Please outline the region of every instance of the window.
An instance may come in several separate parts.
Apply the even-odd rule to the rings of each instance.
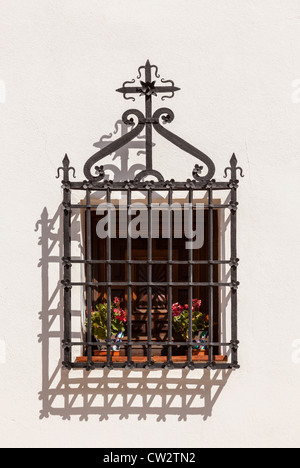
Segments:
[[[152,305],[151,316],[151,341],[167,343],[169,330],[168,315],[168,303],[188,304],[189,251],[185,247],[189,239],[184,236],[183,220],[180,212],[180,226],[176,226],[176,216],[171,213],[172,219],[168,219],[165,213],[160,216],[152,216],[152,226],[157,222],[154,230],[157,237],[151,239],[152,258],[151,263],[151,301]],[[147,315],[148,295],[148,273],[147,269],[148,253],[148,241],[146,233],[139,227],[139,237],[132,239],[120,238],[118,223],[116,232],[111,241],[111,280],[112,284],[111,297],[118,297],[124,310],[128,311],[128,272],[128,263],[131,262],[132,303],[132,341],[141,344],[132,348],[132,355],[146,355],[147,348],[146,344],[150,325]],[[92,307],[94,311],[98,303],[107,303],[106,281],[107,267],[107,238],[99,238],[97,234],[97,225],[106,215],[97,216],[96,210],[91,213],[92,259],[102,259],[103,263],[94,263],[92,277],[97,285],[93,289]],[[205,229],[203,247],[194,250],[193,276],[195,283],[205,283],[209,275],[207,260],[209,254],[208,229]],[[204,285],[193,286],[193,298],[201,298],[203,310],[208,308],[208,290]],[[218,213],[216,208],[213,213],[213,234],[214,250],[217,254],[218,244]],[[214,335],[218,336],[218,322],[219,298],[215,287],[213,304],[215,321],[214,328]],[[168,238],[164,238],[163,226],[162,217],[172,225],[172,231],[170,242],[170,252]],[[152,347],[152,356],[167,355],[167,346],[158,345]],[[184,355],[186,350],[179,346],[173,349],[173,353]],[[218,283],[218,267],[214,265],[214,282]],[[208,225],[208,209],[204,214],[204,227]],[[126,356],[126,351],[123,347],[120,354]],[[195,207],[194,209],[194,225],[196,224]],[[181,338],[177,333],[177,341],[180,342]],[[181,207],[177,202],[177,211]],[[176,335],[173,330],[172,339]],[[131,260],[128,254],[131,250]],[[120,219],[117,212],[116,219]],[[159,203],[156,203],[158,209]]]
[[[69,368],[170,368],[238,368],[237,311],[237,248],[236,243],[237,181],[237,161],[234,154],[225,173],[232,172],[229,181],[218,182],[212,178],[214,174],[214,164],[206,155],[166,129],[160,122],[169,123],[174,117],[171,109],[161,108],[152,115],[152,97],[160,93],[174,93],[178,90],[170,80],[171,86],[156,86],[151,74],[153,68],[158,79],[157,68],[148,62],[138,70],[141,79],[141,70],[145,69],[145,79],[140,86],[132,87],[124,86],[119,90],[123,95],[139,93],[145,97],[146,115],[135,109],[125,112],[122,119],[130,128],[129,132],[99,151],[86,162],[84,170],[87,180],[75,182],[69,180],[70,162],[67,155],[63,161],[64,215],[64,280],[64,367]],[[166,180],[161,173],[152,168],[152,128],[166,139],[202,162],[203,166],[195,165],[192,178],[185,181]],[[146,168],[136,175],[133,181],[118,181],[106,180],[103,166],[95,166],[99,161],[138,136],[144,129],[146,138]],[[72,339],[72,290],[76,287],[84,287],[85,330],[80,341]],[[73,258],[71,254],[71,213],[77,210],[82,213],[85,249],[83,259]],[[99,307],[104,309],[106,336],[96,337],[94,321]],[[82,281],[72,281],[71,265],[79,262],[85,267]],[[122,341],[115,341],[114,319],[124,321]],[[71,194],[74,190],[85,194],[83,203],[72,203]],[[72,348],[80,345],[84,348],[81,356],[72,356]]]

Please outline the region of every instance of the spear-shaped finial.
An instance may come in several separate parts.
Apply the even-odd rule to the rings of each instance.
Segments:
[[[231,167],[236,167],[237,163],[237,159],[235,154],[234,152],[230,160]]]
[[[63,164],[64,168],[65,168],[69,167],[70,163],[69,157],[68,157],[67,153],[66,153],[63,160]]]
[[[62,162],[63,164],[63,166],[58,168],[56,178],[59,178],[60,176],[60,171],[63,171],[63,181],[65,182],[69,181],[69,173],[72,169],[73,173],[73,177],[76,178],[76,174],[75,169],[74,167],[70,167],[70,161],[68,156],[67,153],[66,153]]]
[[[243,177],[244,177],[243,171],[242,168],[237,166],[237,159],[235,154],[234,152],[230,160],[230,167],[226,167],[224,173],[224,178],[228,177],[227,176],[227,173],[230,169],[231,173],[231,180],[236,180],[237,172],[238,169],[240,172],[240,176]]]

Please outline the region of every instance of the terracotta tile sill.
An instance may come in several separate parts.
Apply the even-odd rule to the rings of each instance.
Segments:
[[[202,355],[198,356],[194,355],[192,360],[195,362],[205,362],[209,360],[208,355]],[[187,357],[183,355],[181,356],[173,356],[172,361],[175,363],[182,363],[187,362]],[[227,362],[227,355],[214,355],[212,359],[216,362]],[[153,362],[162,363],[167,362],[168,358],[165,356],[153,356],[152,358]],[[112,356],[111,361],[118,363],[126,362],[126,356]],[[147,357],[143,356],[136,356],[132,358],[132,362],[139,363],[147,362]],[[102,363],[107,361],[106,356],[92,356],[92,362],[98,362]],[[76,357],[76,362],[87,362],[87,356]]]

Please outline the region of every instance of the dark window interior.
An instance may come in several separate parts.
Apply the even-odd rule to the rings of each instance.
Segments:
[[[168,341],[168,285],[152,285],[152,341]],[[132,287],[132,340],[142,342],[147,340],[147,313],[148,293],[146,285],[136,286]],[[152,240],[152,260],[163,263],[152,264],[152,283],[168,283],[168,239],[158,238]],[[132,260],[140,261],[140,263],[132,265],[132,282],[147,282],[147,259],[148,239],[132,239]],[[92,250],[92,260],[106,260],[106,240],[98,237],[96,233],[96,227],[100,218],[94,210],[91,214]],[[117,238],[111,240],[111,259],[123,262],[127,260],[127,239],[119,239],[117,233]],[[174,262],[188,262],[188,251],[185,247],[186,238],[176,239],[173,232],[172,249],[172,257]],[[202,248],[193,251],[193,260],[207,261],[209,257],[208,244],[208,210],[204,212],[204,244]],[[127,283],[127,263],[113,263],[111,270],[111,282],[116,283]],[[208,264],[193,265],[193,282],[209,282],[209,269]],[[173,264],[173,282],[188,282],[188,263]],[[178,302],[184,305],[188,302],[188,286],[172,286],[172,303]],[[218,246],[218,234],[219,230],[218,209],[213,209],[213,244],[214,260],[218,260],[219,251]],[[208,311],[208,294],[209,288],[205,286],[193,286],[193,297],[202,300],[202,309]],[[112,286],[111,297],[120,297],[122,308],[127,310],[127,284]],[[214,290],[213,310],[214,322],[214,336],[212,341],[218,341],[219,331],[218,318],[219,302],[217,286]],[[93,281],[98,282],[106,282],[106,264],[101,264],[93,264]],[[93,291],[93,306],[101,302],[106,302],[106,286],[94,286]],[[146,355],[146,347],[140,346],[132,349],[132,355]],[[166,349],[159,347],[152,347],[152,355],[162,355],[166,353]],[[214,265],[213,272],[213,281],[218,283],[218,265]],[[182,341],[181,337],[175,336],[173,330],[173,341]],[[180,354],[183,350],[174,348],[173,355]],[[126,353],[126,349],[122,349],[122,353]],[[216,348],[214,352],[219,352]]]

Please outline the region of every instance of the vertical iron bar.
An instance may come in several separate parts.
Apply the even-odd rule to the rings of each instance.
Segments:
[[[131,263],[132,257],[132,250],[131,233],[128,228],[130,225],[131,215],[130,217],[131,197],[131,191],[129,187],[127,194],[127,261],[128,259],[127,266],[127,280],[128,284],[127,291],[127,333],[128,343],[127,352],[127,361],[130,362],[132,361],[132,311],[132,267]]]
[[[152,96],[145,94],[146,120],[146,169],[152,169],[152,123],[148,121],[152,118]],[[145,77],[146,83],[151,83],[152,79],[151,78],[151,66],[149,61],[147,61],[145,69]]]
[[[208,241],[209,245],[208,252],[208,260],[211,262],[213,261],[213,201],[213,192],[212,188],[208,188],[209,196],[209,202],[208,225]],[[214,321],[213,312],[213,286],[210,285],[209,288],[208,302],[209,314],[209,343],[213,342],[213,319]],[[209,268],[209,280],[208,278],[209,283],[213,283],[213,264],[209,263],[208,270]],[[209,362],[213,362],[213,345],[209,344]]]
[[[193,252],[192,248],[189,248],[188,257],[188,280],[189,284],[188,293],[189,318],[189,328],[188,332],[189,336],[188,357],[189,364],[192,363],[192,349],[193,333],[192,329],[193,321],[192,322],[193,314],[192,308],[193,300],[193,284],[192,286],[193,278],[193,263],[192,265],[193,257]],[[189,190],[189,222],[190,244],[192,244],[192,238],[191,240],[193,229],[193,191],[191,187]]]
[[[238,366],[237,327],[237,287],[233,287],[231,290],[231,339],[234,344],[232,348],[232,362],[233,366]],[[231,188],[231,202],[233,209],[231,211],[231,258],[237,261],[237,213],[236,209],[237,205],[237,191],[235,187]],[[234,182],[237,177],[237,160],[234,154],[230,160],[231,166],[231,178]],[[232,285],[237,285],[237,268],[236,264],[231,267],[231,281]]]
[[[108,213],[108,234],[106,240],[106,278],[107,286],[106,290],[107,296],[107,364],[110,365],[111,361],[111,301],[111,262],[110,264],[111,258],[111,242],[112,222],[111,211],[110,207],[111,201],[111,192],[109,188],[107,188],[107,192],[106,197]]]
[[[170,344],[172,341],[173,317],[172,314],[172,306],[173,298],[172,300],[173,293],[172,286],[171,284],[173,280],[173,268],[172,263],[173,254],[172,250],[173,246],[173,231],[172,218],[172,214],[173,192],[171,187],[169,190],[168,205],[170,206],[168,207],[169,211],[169,220],[168,255],[168,284],[169,282],[168,289],[168,340],[169,344],[168,349],[168,361],[171,362],[172,360],[172,347]]]
[[[149,364],[152,360],[152,348],[151,344],[152,338],[152,286],[148,283],[152,283],[152,263],[151,265],[152,257],[152,207],[151,209],[152,201],[152,190],[150,187],[148,190],[148,241],[147,264],[147,284],[148,282],[147,291],[148,300],[147,309],[147,338],[148,342],[147,349],[147,359]]]
[[[66,154],[63,161],[64,177],[63,181],[64,185],[63,206],[65,207],[64,212],[63,227],[64,225],[64,256],[65,260],[71,258],[71,212],[70,208],[71,200],[71,192],[68,186],[69,180],[69,170],[70,162],[68,157]],[[64,269],[64,282],[65,286],[64,291],[64,340],[65,344],[71,342],[71,288],[67,287],[71,281],[71,265],[65,262]],[[64,361],[65,365],[69,365],[71,362],[71,347],[64,347]]]
[[[91,315],[92,311],[92,289],[91,285],[92,279],[92,264],[88,261],[92,260],[92,256],[91,239],[92,235],[91,230],[91,209],[90,207],[91,203],[90,194],[90,190],[86,188],[86,206],[87,204],[86,213],[86,259],[88,260],[87,264],[86,269],[86,280],[88,284],[86,288],[87,300],[87,343],[88,341],[87,350],[87,365],[89,369],[92,363],[92,348],[91,344],[92,338]]]

